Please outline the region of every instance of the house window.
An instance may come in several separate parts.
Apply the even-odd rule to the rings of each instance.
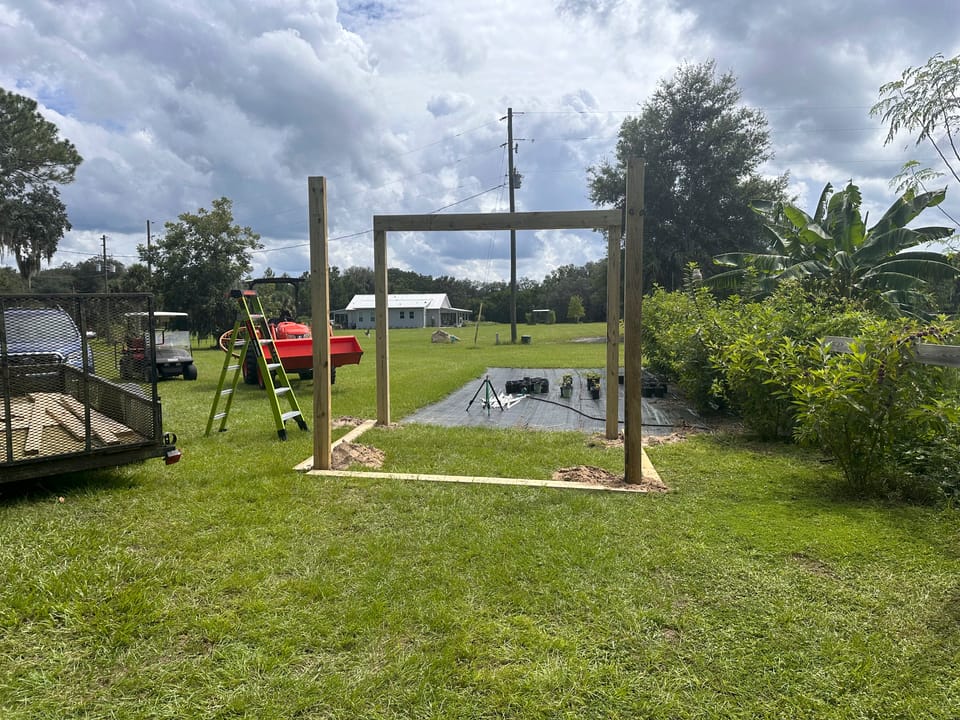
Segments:
[[[363,322],[363,318],[362,314],[360,315],[358,315],[358,322],[361,323]]]
[[[402,321],[404,319],[405,315],[404,311],[401,310],[399,313],[399,317]]]

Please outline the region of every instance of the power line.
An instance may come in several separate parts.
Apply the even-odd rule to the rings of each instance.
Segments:
[[[505,183],[502,183],[472,195],[436,209],[426,214],[435,214],[441,211],[455,206],[476,198],[493,191],[505,187]],[[262,254],[305,247],[309,246],[309,242],[306,242],[274,248],[266,248],[252,251],[252,254]],[[329,238],[328,242],[343,240],[368,234],[374,231],[372,227],[364,230],[344,235]]]

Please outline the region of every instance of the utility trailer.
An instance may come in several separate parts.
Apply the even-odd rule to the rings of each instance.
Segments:
[[[144,312],[153,330],[153,300],[150,294],[88,294],[16,295],[0,294],[0,482],[31,480],[75,471],[116,466],[162,456],[169,465],[179,460],[175,436],[163,432],[161,406],[155,378],[141,378],[135,382],[121,376],[120,361],[125,343],[124,318],[127,313]]]

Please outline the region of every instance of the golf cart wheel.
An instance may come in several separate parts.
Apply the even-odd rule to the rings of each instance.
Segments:
[[[198,374],[197,368],[194,363],[190,363],[183,366],[183,378],[189,381],[193,381],[197,380]]]

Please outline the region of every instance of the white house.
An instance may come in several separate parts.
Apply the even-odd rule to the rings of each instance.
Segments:
[[[467,321],[472,313],[470,310],[452,307],[447,295],[442,293],[418,294],[397,293],[388,295],[388,328],[414,328],[452,326],[460,326]],[[345,328],[355,329],[375,328],[375,295],[355,295],[345,309],[333,311],[333,321]]]

